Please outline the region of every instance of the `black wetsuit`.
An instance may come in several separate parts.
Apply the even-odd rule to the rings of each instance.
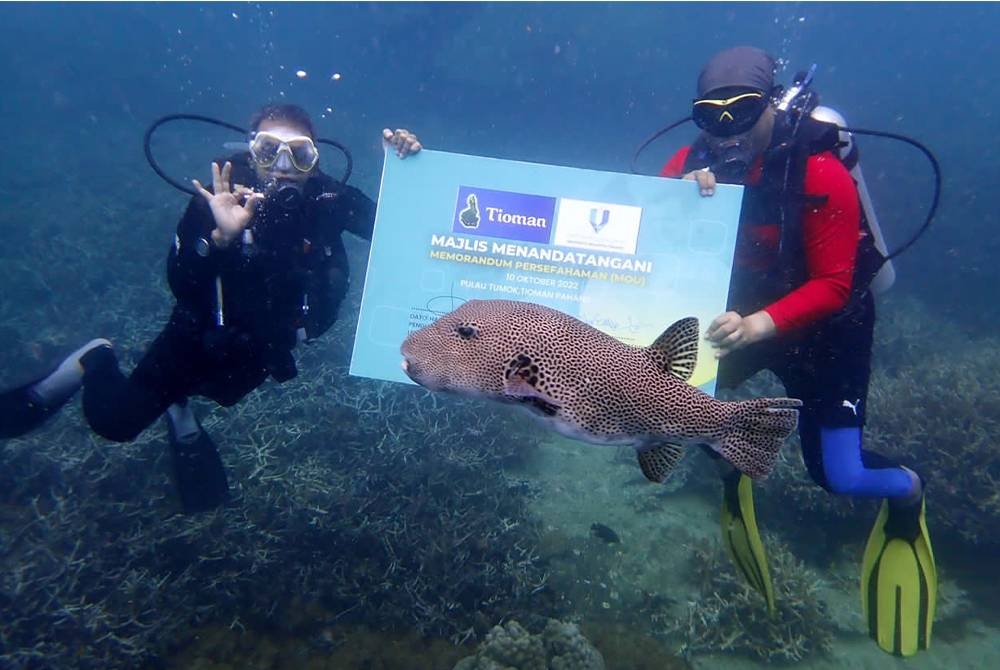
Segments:
[[[370,241],[374,225],[375,203],[353,186],[343,186],[321,172],[306,183],[302,207],[291,211],[269,201],[259,206],[251,225],[252,245],[239,238],[223,250],[207,243],[215,226],[208,203],[201,195],[193,196],[178,226],[176,239],[168,255],[168,280],[176,301],[170,320],[128,378],[119,371],[112,349],[102,348],[84,356],[84,412],[93,430],[109,440],[130,441],[159,417],[169,405],[199,394],[225,406],[233,405],[271,376],[279,382],[293,378],[297,372],[292,352],[302,328],[308,340],[318,337],[332,326],[348,286],[348,263],[341,236],[345,230]],[[233,158],[232,183],[258,186],[245,154]],[[221,322],[218,296],[221,287]]]

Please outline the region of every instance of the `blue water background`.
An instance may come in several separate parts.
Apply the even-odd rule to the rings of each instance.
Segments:
[[[995,208],[986,193],[996,180],[996,31],[1000,10],[995,4],[920,3],[546,4],[122,4],[5,4],[0,117],[8,131],[0,184],[20,201],[68,209],[55,228],[89,245],[86,222],[74,220],[71,202],[61,202],[52,180],[69,177],[112,200],[124,197],[115,175],[130,174],[146,202],[181,207],[183,198],[159,181],[146,166],[140,146],[142,131],[157,116],[173,112],[204,113],[242,124],[262,100],[296,101],[315,113],[321,134],[340,138],[356,152],[356,182],[374,196],[380,161],[377,134],[384,125],[410,127],[435,149],[625,171],[633,148],[650,132],[687,112],[698,67],[716,50],[736,44],[758,44],[788,63],[780,79],[817,62],[816,86],[824,102],[838,108],[852,125],[911,134],[933,147],[945,171],[944,198],[936,228],[901,264],[900,288],[934,300],[951,315],[984,325],[997,313],[988,289],[998,278]],[[901,146],[864,140],[864,165],[890,240],[899,242],[918,224],[929,196],[929,172],[919,155]],[[206,163],[231,136],[199,126],[163,131],[163,164],[183,175],[204,176]],[[149,249],[161,248],[172,234],[170,217],[138,212],[135,221],[148,235]],[[694,133],[690,126],[653,146],[640,164],[648,172]],[[38,211],[4,217],[4,236],[13,240],[38,217]]]
[[[65,346],[99,335],[121,337],[139,322],[156,332],[170,311],[164,288],[164,260],[187,199],[158,178],[147,165],[140,142],[149,123],[168,113],[202,113],[242,125],[263,101],[294,101],[313,113],[319,134],[348,144],[355,160],[353,183],[375,198],[382,161],[382,127],[410,127],[433,149],[624,172],[636,146],[653,131],[688,113],[699,66],[715,51],[742,43],[763,47],[786,63],[778,79],[786,84],[795,71],[817,63],[816,86],[824,102],[838,109],[852,125],[912,135],[934,149],[944,173],[942,204],[933,228],[899,263],[895,296],[915,296],[927,306],[927,330],[947,321],[973,333],[995,332],[1000,319],[994,292],[1000,277],[995,188],[1000,176],[996,155],[1000,6],[994,3],[558,3],[465,4],[48,3],[0,5],[5,38],[0,41],[0,128],[4,129],[0,162],[0,281],[19,286],[16,295],[0,288],[0,381],[5,387],[48,364]],[[931,172],[919,154],[899,144],[863,139],[863,166],[891,249],[907,239],[923,218],[931,195]],[[177,178],[207,178],[209,162],[239,135],[198,124],[175,124],[160,132],[153,147],[165,168]],[[696,133],[689,125],[655,144],[639,162],[649,174]],[[351,240],[352,267],[357,293],[368,246]],[[142,351],[134,346],[123,349],[126,370]],[[332,172],[342,165],[327,153],[323,164]],[[346,361],[347,341],[335,350]]]

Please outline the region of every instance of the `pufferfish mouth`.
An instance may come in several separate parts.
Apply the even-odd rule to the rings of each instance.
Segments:
[[[434,383],[433,376],[427,374],[410,358],[404,357],[401,363],[401,368],[406,375],[414,382],[430,390],[438,390],[440,385]]]

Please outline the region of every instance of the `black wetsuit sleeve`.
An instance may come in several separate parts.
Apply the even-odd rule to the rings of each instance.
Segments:
[[[311,274],[307,291],[309,299],[309,307],[304,319],[307,339],[314,339],[325,333],[337,319],[340,304],[347,293],[349,285],[346,254],[341,243],[329,248],[329,256],[326,248],[320,252],[324,254],[322,265]]]
[[[168,282],[173,293],[178,302],[194,307],[211,301],[214,290],[214,282],[219,270],[220,257],[230,251],[212,247],[207,255],[203,255],[198,252],[200,240],[211,241],[211,233],[215,226],[211,211],[206,201],[198,194],[192,197],[185,212],[177,226],[176,237],[168,255],[167,268]]]
[[[349,267],[346,251],[341,236],[341,231],[348,231],[361,238],[370,241],[373,234],[376,206],[374,201],[354,186],[337,186],[328,188],[337,195],[323,208],[321,228],[325,231],[321,237],[323,246],[318,251],[318,260],[312,267],[307,284],[308,310],[304,318],[307,337],[313,339],[325,333],[336,320],[340,304],[349,289]]]
[[[374,201],[356,188],[351,186],[343,186],[333,203],[331,213],[341,228],[350,232],[357,236],[369,241],[372,239],[375,220],[376,205]]]

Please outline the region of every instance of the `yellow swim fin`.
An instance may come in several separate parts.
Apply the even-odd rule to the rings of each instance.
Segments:
[[[936,604],[937,584],[936,567],[925,519],[925,503],[923,498],[919,504],[906,508],[897,508],[884,501],[877,519],[868,539],[862,561],[861,590],[863,613],[868,625],[870,635],[884,651],[899,656],[910,656],[929,648]]]
[[[775,596],[766,556],[756,521],[752,491],[752,480],[737,470],[723,477],[724,491],[721,518],[721,525],[723,541],[736,567],[750,585],[765,599],[769,612],[773,613],[775,609]]]

